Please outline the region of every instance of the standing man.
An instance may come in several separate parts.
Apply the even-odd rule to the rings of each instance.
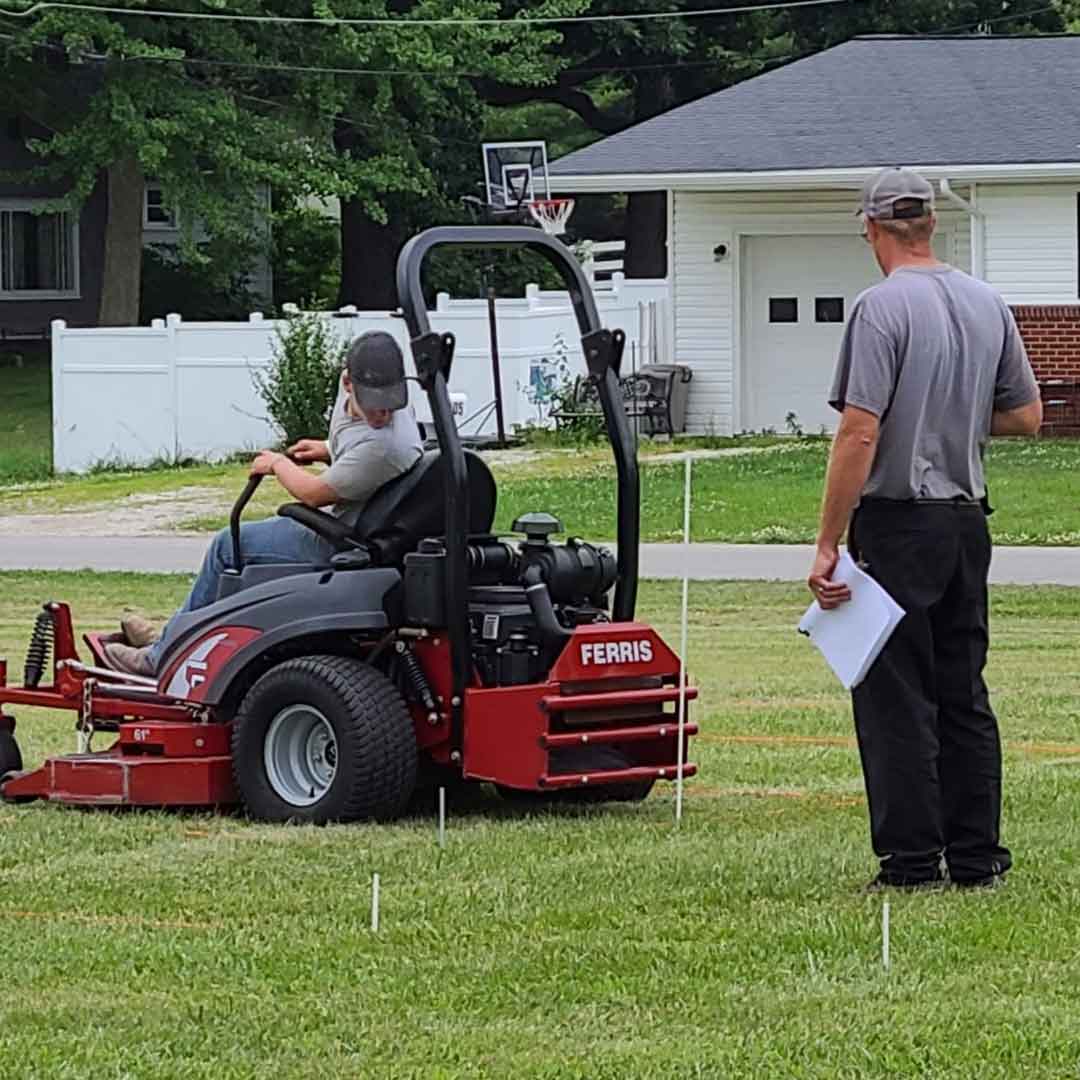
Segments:
[[[987,577],[991,555],[982,454],[989,435],[1035,434],[1043,416],[1038,388],[1011,311],[993,288],[937,260],[933,254],[934,198],[930,183],[909,169],[888,167],[863,187],[861,209],[867,239],[886,280],[861,294],[850,313],[830,398],[841,417],[830,454],[816,556],[807,584],[823,608],[832,609],[850,598],[848,587],[831,581],[845,529],[853,554],[907,612],[863,682],[853,692],[855,723],[868,798],[873,848],[882,866],[871,887],[933,887],[943,883],[942,855],[951,881],[960,886],[996,886],[1012,863],[1009,850],[1000,844],[1001,752],[997,723],[983,678],[988,642]]]

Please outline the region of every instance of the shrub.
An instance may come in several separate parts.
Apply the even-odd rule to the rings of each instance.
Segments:
[[[269,369],[265,372],[253,372],[254,383],[267,408],[271,420],[287,445],[306,437],[323,437],[326,433],[348,345],[335,339],[326,318],[313,313],[288,314],[277,326],[277,336]]]

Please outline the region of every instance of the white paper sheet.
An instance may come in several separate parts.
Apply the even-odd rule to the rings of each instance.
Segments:
[[[859,685],[900,621],[906,613],[877,582],[858,567],[847,552],[842,552],[831,579],[847,584],[851,591],[851,599],[832,610],[824,611],[815,599],[799,623],[798,630],[807,636],[820,651],[845,688],[851,689]]]

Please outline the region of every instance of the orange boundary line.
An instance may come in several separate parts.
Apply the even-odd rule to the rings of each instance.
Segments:
[[[77,912],[52,912],[0,909],[0,919],[11,918],[60,921],[67,920],[91,926],[126,926],[155,929],[186,929],[209,930],[226,928],[224,923],[208,923],[179,920],[160,920],[137,916],[117,915],[113,916],[88,914]]]
[[[756,745],[801,745],[825,747],[855,748],[857,744],[854,737],[835,736],[782,735],[720,734],[700,733],[694,738],[705,742]],[[1080,745],[1047,743],[1025,743],[1005,742],[1005,749],[1034,754],[1047,754],[1080,755]]]

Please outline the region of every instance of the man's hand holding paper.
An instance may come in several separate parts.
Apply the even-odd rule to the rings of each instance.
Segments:
[[[808,587],[823,610],[830,610],[851,599],[851,591],[847,582],[832,578],[839,560],[839,549],[835,546],[818,545],[817,554],[808,579]]]

